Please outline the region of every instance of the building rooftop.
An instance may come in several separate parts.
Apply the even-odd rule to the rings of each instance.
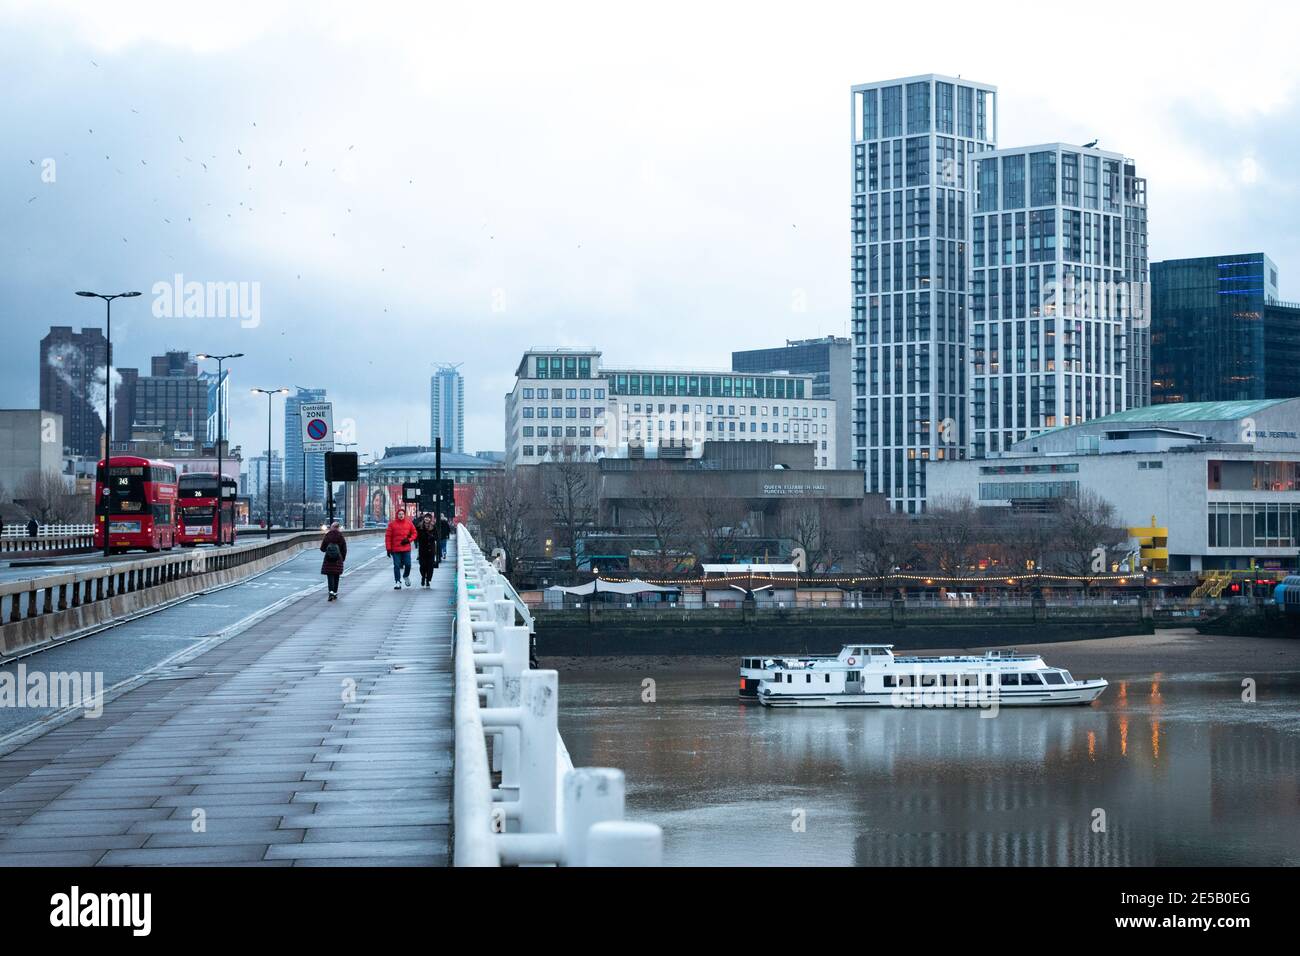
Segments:
[[[1252,416],[1279,404],[1298,400],[1291,398],[1277,399],[1158,404],[1129,409],[1109,415],[1090,419],[1078,424],[1047,429],[1033,436],[1018,440],[1014,446],[1028,444],[1044,436],[1057,434],[1071,429],[1115,425],[1135,425],[1176,422],[1188,423],[1229,421]]]
[[[428,451],[386,457],[363,467],[387,469],[433,469],[436,464],[436,452]],[[458,470],[475,469],[500,469],[503,462],[490,460],[467,454],[453,452],[443,449],[441,456],[441,464],[444,469]]]
[[[1273,399],[1269,400],[1243,400],[1208,402],[1159,404],[1130,409],[1087,421],[1082,424],[1095,425],[1101,423],[1108,424],[1164,422],[1202,422],[1231,420],[1254,415],[1266,409],[1293,399]]]

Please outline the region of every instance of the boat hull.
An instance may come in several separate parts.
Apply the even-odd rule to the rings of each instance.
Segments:
[[[776,694],[758,695],[757,700],[765,706],[776,708],[801,707],[853,707],[905,709],[991,709],[994,705],[998,707],[1085,706],[1099,698],[1109,684],[1104,680],[1078,682],[1068,687],[1036,689],[1006,689],[991,698],[979,693],[979,689],[973,688],[974,693],[960,693],[963,688],[952,688],[956,693],[942,694],[943,702],[927,702],[925,691],[916,692],[914,697],[899,694],[895,691],[842,694]]]

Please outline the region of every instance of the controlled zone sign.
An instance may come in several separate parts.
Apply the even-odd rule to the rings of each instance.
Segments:
[[[303,449],[305,453],[329,452],[334,450],[332,418],[332,402],[316,402],[314,403],[303,403],[299,406],[302,425],[302,435]]]

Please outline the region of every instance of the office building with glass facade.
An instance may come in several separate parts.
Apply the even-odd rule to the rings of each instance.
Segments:
[[[965,457],[968,448],[967,365],[968,227],[973,188],[970,159],[997,146],[996,87],[956,78],[930,74],[852,86],[851,93],[851,268],[853,323],[853,444],[855,465],[864,471],[867,491],[884,493],[893,511],[924,511],[927,461]]]
[[[302,433],[301,405],[327,401],[326,389],[296,387],[296,393],[286,398],[284,406],[284,478],[285,494],[290,504],[296,503],[300,507],[304,499],[308,502],[323,502],[326,496],[325,485],[324,454],[320,453],[304,453]]]
[[[1152,305],[1153,403],[1165,403],[1284,398],[1300,396],[1300,304],[1280,301],[1277,265],[1262,252],[1160,261],[1151,266]]]
[[[455,365],[441,365],[431,378],[430,387],[430,447],[434,447],[440,438],[442,448],[457,453],[464,453],[464,381]]]
[[[506,466],[572,457],[591,460],[643,446],[695,450],[705,441],[759,441],[812,443],[817,468],[836,468],[835,433],[835,401],[813,397],[813,376],[786,373],[746,374],[718,370],[639,367],[603,367],[599,350],[536,349],[528,351],[519,365],[515,387],[506,398]]]
[[[1058,143],[983,152],[971,164],[976,193],[971,220],[970,375],[971,397],[968,427],[973,458],[995,457],[1042,430],[1077,424],[1145,403],[1145,182],[1136,176],[1134,165],[1119,154]]]
[[[852,341],[845,337],[826,336],[819,338],[787,341],[783,347],[734,351],[732,355],[732,371],[745,373],[782,371],[799,374],[813,374],[812,397],[835,400],[836,460],[839,468],[849,468],[854,459],[852,441],[853,386],[852,379]]]

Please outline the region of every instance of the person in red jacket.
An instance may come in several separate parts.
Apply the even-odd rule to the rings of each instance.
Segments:
[[[395,584],[393,589],[400,590],[403,585],[410,588],[411,556],[411,544],[418,536],[413,524],[407,517],[404,509],[398,511],[396,518],[387,525],[385,540],[387,553],[392,559]]]

